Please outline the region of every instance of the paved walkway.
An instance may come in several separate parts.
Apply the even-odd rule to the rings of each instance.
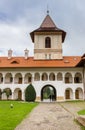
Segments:
[[[75,123],[74,120],[74,115],[70,113],[67,109],[64,109],[64,108],[61,104],[57,103],[41,103],[31,112],[30,116],[26,116],[28,117],[24,119],[21,123],[21,124],[17,126],[15,130],[80,130],[80,126]]]

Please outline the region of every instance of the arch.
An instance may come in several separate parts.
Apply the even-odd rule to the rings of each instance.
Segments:
[[[14,99],[17,100],[22,100],[22,90],[20,88],[16,88],[14,91]]]
[[[63,77],[62,78],[62,73],[60,71],[57,75],[57,79],[58,81],[62,81]]]
[[[46,99],[52,101],[56,101],[56,90],[54,86],[47,84],[49,85],[45,85],[41,90],[41,101],[45,101],[43,100]]]
[[[22,84],[22,74],[21,73],[17,73],[15,74],[14,83],[17,84]]]
[[[26,73],[24,79],[25,84],[31,83],[32,81],[32,74],[30,73]]]
[[[2,95],[3,99],[7,99],[7,100],[12,98],[12,90],[8,87],[6,88],[4,88]]]
[[[45,40],[45,48],[51,48],[51,38],[50,37],[46,37]]]
[[[3,83],[3,75],[4,74],[0,73],[0,84]]]
[[[34,78],[35,81],[39,81],[40,79],[40,74],[39,73],[35,73]]]
[[[73,99],[73,90],[71,88],[67,88],[65,91],[65,99]]]
[[[5,76],[5,83],[8,84],[12,83],[13,81],[13,77],[11,73],[7,73]]]
[[[82,88],[77,88],[75,91],[75,99],[83,99],[83,92]]]
[[[65,74],[65,83],[72,83],[73,82],[72,79],[72,74],[68,72]]]
[[[82,83],[82,77],[81,73],[77,72],[74,77],[74,83]]]
[[[49,78],[50,81],[55,81],[55,74],[54,73],[50,73]]]
[[[42,76],[42,81],[47,81],[48,80],[48,76],[47,73],[43,73]]]

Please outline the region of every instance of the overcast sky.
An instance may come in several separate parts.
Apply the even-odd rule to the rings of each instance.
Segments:
[[[26,48],[29,49],[29,55],[32,56],[33,56],[33,51],[34,47],[29,34],[32,31],[38,28],[41,24],[43,20],[47,14],[46,12],[47,10],[47,4],[49,9],[50,15],[57,27],[67,32],[66,38],[64,43],[63,44],[63,55],[83,55],[85,52],[85,0],[0,0],[0,56],[6,56],[8,52],[9,48],[13,50],[13,55],[16,56],[22,56],[24,55],[24,51]]]

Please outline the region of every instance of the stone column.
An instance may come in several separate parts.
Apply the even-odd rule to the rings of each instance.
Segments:
[[[14,100],[14,90],[12,90],[12,98],[10,99]]]
[[[5,84],[5,75],[3,75],[3,84]]]
[[[22,76],[22,84],[24,84],[24,76]]]
[[[22,100],[25,100],[25,93],[23,89],[22,92]]]
[[[75,100],[75,91],[73,91],[73,100]]]

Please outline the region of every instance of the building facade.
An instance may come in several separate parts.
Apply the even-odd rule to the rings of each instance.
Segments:
[[[5,89],[9,89],[11,92],[9,99],[14,100],[25,100],[25,91],[28,85],[32,84],[34,86],[36,93],[36,101],[44,101],[48,100],[55,101],[59,101],[74,100],[79,99],[84,100],[85,98],[85,54],[82,56],[63,56],[62,50],[63,51],[62,45],[65,39],[66,33],[66,32],[61,29],[57,28],[55,24],[49,15],[48,13],[47,15],[39,28],[30,33],[31,38],[33,43],[34,43],[34,57],[30,57],[29,54],[29,50],[26,49],[24,52],[24,56],[22,57],[13,57],[12,54],[12,50],[8,50],[8,56],[6,57],[0,57],[0,94]],[[0,97],[1,100],[7,99],[6,94],[2,93]]]

